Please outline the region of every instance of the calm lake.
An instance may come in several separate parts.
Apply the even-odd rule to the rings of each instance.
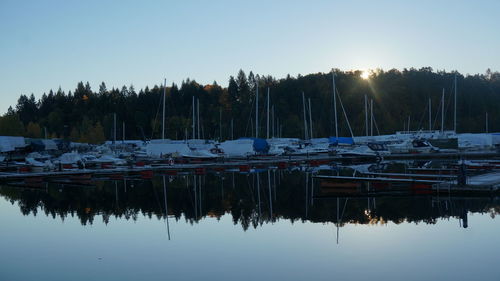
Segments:
[[[198,175],[156,176],[148,180],[137,178],[114,181],[107,180],[77,185],[50,184],[36,188],[0,186],[0,280],[16,281],[38,280],[320,280],[499,280],[500,220],[496,217],[500,211],[500,197],[440,197],[428,195],[347,196],[337,197],[323,193],[318,183],[307,173],[300,171],[263,170],[252,173],[233,173]]]

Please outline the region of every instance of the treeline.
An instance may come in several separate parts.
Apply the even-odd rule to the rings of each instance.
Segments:
[[[173,84],[166,86],[166,137],[173,139],[192,138],[192,98],[199,99],[200,137],[222,139],[255,136],[255,89],[259,88],[259,137],[266,137],[266,99],[268,88],[270,93],[270,109],[274,109],[270,132],[283,137],[304,137],[304,132],[302,91],[305,95],[306,103],[310,98],[313,137],[324,137],[334,135],[332,73],[320,73],[279,79],[269,76],[260,76],[240,70],[236,77],[231,76],[226,88],[215,82],[209,85],[202,85],[188,78],[179,85]],[[488,116],[489,131],[499,131],[500,73],[488,71],[484,74],[465,75],[455,72],[434,71],[429,68],[382,71],[373,71],[368,79],[361,79],[361,71],[346,71],[334,70],[337,91],[340,98],[337,102],[340,136],[350,136],[342,106],[350,122],[354,135],[365,135],[365,94],[372,101],[377,133],[383,134],[406,129],[414,130],[428,129],[428,99],[432,104],[432,129],[441,129],[441,97],[443,89],[445,93],[445,129],[453,129],[453,105],[454,79],[457,78],[457,90],[458,132],[484,132],[486,128],[486,112]],[[103,81],[97,91],[91,89],[89,83],[80,82],[74,91],[65,92],[61,89],[44,93],[38,101],[33,95],[21,95],[16,106],[0,117],[0,135],[19,135],[30,137],[68,138],[74,141],[97,143],[114,138],[114,117],[116,113],[117,139],[148,139],[161,137],[162,98],[165,89],[163,85],[157,85],[136,91],[133,86],[108,89]]]

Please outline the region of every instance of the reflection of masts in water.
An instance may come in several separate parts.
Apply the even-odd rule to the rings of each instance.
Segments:
[[[271,178],[270,171],[268,168],[267,172],[268,182],[268,192],[269,202],[270,214],[269,214],[271,222],[273,219],[273,212],[272,197],[271,182]]]
[[[117,181],[115,181],[115,196],[116,208],[119,209],[119,203],[118,190]]]
[[[459,222],[461,219],[462,223],[461,226],[464,228],[468,228],[468,212],[467,208],[463,208],[461,214]]]
[[[373,209],[376,210],[376,198],[367,197],[367,212],[371,214],[372,209],[372,205],[373,205]]]
[[[305,209],[306,213],[305,217],[307,218],[308,214],[308,208],[309,203],[312,207],[313,206],[314,194],[314,181],[313,174],[308,172],[305,173],[306,178],[305,183]],[[309,178],[311,178],[310,180],[309,182]]]
[[[310,203],[312,207],[313,205],[314,199],[313,201],[314,195],[314,177],[311,176],[311,186],[310,199]]]
[[[193,183],[194,201],[194,205],[195,215],[196,221],[198,218],[198,208],[197,191],[197,177],[195,174],[193,177]]]
[[[308,194],[308,188],[309,184],[308,182],[309,178],[309,174],[307,171],[305,174],[306,179],[305,177],[305,217],[307,220],[308,214],[308,201],[309,203]]]
[[[346,202],[345,200],[344,205],[341,215],[339,211],[340,202],[340,198],[338,196],[336,205],[337,209],[336,213],[337,217],[336,228],[336,243],[339,244],[339,230],[340,224],[342,221],[343,216],[345,211],[346,206],[349,199],[350,198],[346,198]],[[338,215],[340,214],[340,216]]]
[[[165,175],[164,177],[163,175],[163,189],[164,195],[165,213],[165,218],[164,223],[166,220],[166,224],[167,230],[168,240],[170,240],[169,222],[168,217],[168,213],[167,196],[166,179]]]
[[[273,198],[275,202],[276,200],[276,170],[273,170],[273,183],[274,191],[273,196],[274,196]]]
[[[202,187],[202,177],[200,176],[194,175],[193,178],[193,183],[194,201],[195,217],[197,221],[202,215],[202,195],[201,191]]]
[[[220,178],[221,180],[221,202],[225,201],[224,200],[224,177],[222,174]]]
[[[260,188],[260,177],[259,173],[256,173],[257,179],[257,187],[258,203],[258,208],[259,222],[261,218],[261,205]]]
[[[201,193],[202,185],[202,178],[203,180],[202,176],[199,176],[199,188],[198,192],[199,196],[198,195],[199,199],[199,206],[200,218],[202,215],[202,191]]]
[[[337,196],[337,201],[336,206],[337,208],[336,213],[337,217],[336,228],[336,232],[337,236],[336,239],[336,243],[339,244],[339,199]]]
[[[462,201],[459,199],[452,200],[450,196],[443,198],[438,196],[432,198],[431,203],[431,208],[436,208],[437,204],[438,217],[444,217],[448,216],[453,217],[458,217],[459,227],[468,228],[468,214],[467,201]],[[442,205],[444,205],[444,209],[443,211]]]

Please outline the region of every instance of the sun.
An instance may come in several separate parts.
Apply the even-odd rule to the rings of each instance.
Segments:
[[[364,71],[362,71],[362,73],[360,75],[361,78],[365,80],[369,79],[370,75],[370,72],[366,70]]]

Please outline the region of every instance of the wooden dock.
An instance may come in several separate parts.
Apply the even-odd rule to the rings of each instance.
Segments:
[[[228,170],[242,172],[251,172],[259,169],[270,168],[285,169],[291,166],[305,165],[311,167],[328,164],[332,163],[332,157],[321,155],[323,156],[306,156],[284,157],[268,159],[259,159],[218,162],[207,162],[167,165],[169,164],[156,164],[141,166],[126,166],[102,169],[70,169],[58,171],[34,172],[0,172],[0,183],[5,183],[25,181],[35,182],[47,181],[58,178],[67,178],[77,180],[82,179],[86,180],[94,178],[123,177],[136,177],[151,178],[156,173],[171,175],[186,172],[197,174],[205,174],[208,172],[222,172]]]

